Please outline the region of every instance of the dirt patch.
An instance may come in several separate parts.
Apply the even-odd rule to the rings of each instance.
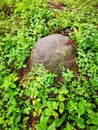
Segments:
[[[35,126],[38,122],[39,120],[39,116],[38,115],[36,116],[32,116],[32,114],[29,114],[29,119],[27,123],[27,128],[32,128],[32,130],[36,130]]]
[[[53,8],[52,7],[55,9],[64,10],[64,9],[66,5],[62,2],[57,2],[52,0],[48,2],[49,8]]]

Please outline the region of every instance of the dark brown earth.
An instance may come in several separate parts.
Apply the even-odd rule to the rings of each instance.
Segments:
[[[52,8],[57,9],[64,10],[65,6],[66,5],[62,2],[58,2],[51,0],[47,3],[49,3],[49,7],[54,7]]]

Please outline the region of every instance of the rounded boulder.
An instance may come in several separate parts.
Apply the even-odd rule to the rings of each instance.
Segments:
[[[51,71],[58,72],[60,71],[60,66],[64,66],[66,68],[71,68],[74,64],[76,56],[76,51],[74,46],[74,42],[72,40],[65,36],[60,34],[53,34],[42,38],[38,40],[31,51],[30,57],[29,60],[29,70],[33,70],[32,69],[35,63],[36,64],[43,64],[45,68]]]

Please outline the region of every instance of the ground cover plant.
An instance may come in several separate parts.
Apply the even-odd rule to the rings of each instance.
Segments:
[[[56,2],[45,0],[31,0],[33,1],[25,0],[9,0],[5,1],[0,1],[0,54],[0,130],[35,130],[82,130],[80,129],[89,130],[98,130],[98,1],[84,0],[86,1],[76,0],[56,0]],[[67,71],[61,66],[62,72],[61,78],[64,80],[61,82],[56,80],[57,74],[48,72],[42,65],[38,66],[35,65],[34,69],[28,75],[27,79],[24,77],[21,78],[21,69],[27,67],[26,60],[30,56],[30,51],[35,43],[37,39],[53,33],[61,33],[69,37],[74,40],[77,44],[76,48],[78,56],[76,62],[78,66],[78,70],[73,71],[68,69]]]

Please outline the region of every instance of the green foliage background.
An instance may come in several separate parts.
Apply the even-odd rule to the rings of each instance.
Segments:
[[[0,130],[24,130],[31,129],[35,127],[38,130],[82,130],[80,129],[89,130],[98,130],[98,1],[84,0],[86,1],[78,0],[57,0],[65,4],[65,10],[54,9],[54,7],[49,7],[48,0],[8,0],[6,1],[0,1],[0,53]],[[59,33],[66,34],[77,42],[77,51],[78,55],[77,62],[79,69],[79,74],[76,74],[70,70],[64,71],[64,67],[62,70],[62,77],[65,83],[55,82],[53,81],[57,75],[53,73],[50,73],[41,66],[35,66],[35,68],[29,75],[29,82],[24,82],[24,80],[18,83],[17,72],[20,68],[26,68],[25,61],[30,55],[30,51],[37,40],[38,39],[52,33]],[[38,121],[36,125],[32,123],[29,123],[30,117],[38,117]]]

